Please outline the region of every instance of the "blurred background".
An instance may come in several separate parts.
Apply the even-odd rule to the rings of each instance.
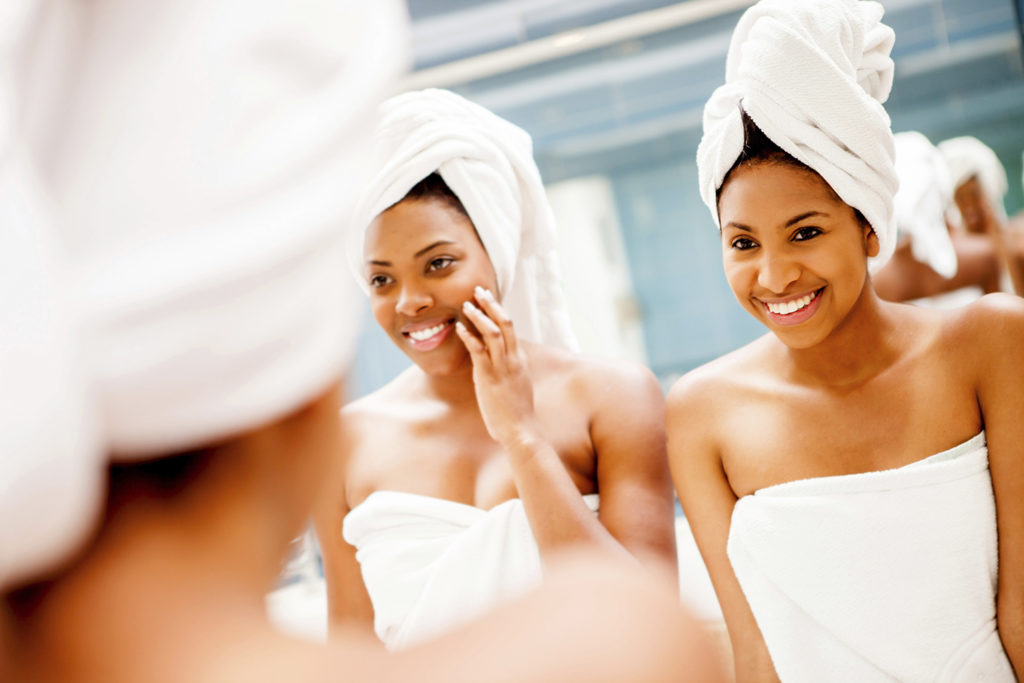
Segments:
[[[631,358],[650,366],[666,389],[677,376],[762,334],[762,328],[735,302],[722,273],[717,232],[698,194],[695,158],[704,101],[723,80],[728,39],[742,11],[753,2],[740,0],[408,0],[413,29],[414,69],[400,88],[444,87],[458,92],[524,128],[534,137],[535,154],[561,230],[564,284],[583,351],[597,355]],[[1024,142],[1024,76],[1021,21],[1024,0],[882,0],[886,23],[895,29],[895,83],[887,106],[895,131],[920,130],[935,143],[953,136],[972,134],[995,149],[1006,169],[1010,187],[1005,206],[1011,216],[1024,206],[1021,177]],[[366,307],[362,343],[349,393],[355,398],[381,386],[409,363],[373,322]]]

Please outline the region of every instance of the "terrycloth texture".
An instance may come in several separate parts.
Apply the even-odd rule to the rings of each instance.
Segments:
[[[943,156],[925,136],[915,130],[895,134],[895,164],[900,183],[894,199],[895,216],[898,233],[910,235],[912,253],[915,259],[930,266],[935,272],[948,279],[956,274],[958,265],[956,253],[946,225],[946,213],[953,200],[953,185]]]
[[[349,263],[358,282],[368,292],[364,250],[366,232],[379,214],[401,200],[416,183],[437,171],[464,206],[496,271],[499,298],[513,319],[519,336],[528,340],[573,350],[577,347],[561,286],[554,218],[532,155],[532,141],[524,130],[450,91],[430,89],[397,95],[382,105],[374,141],[376,160],[367,173],[372,179],[359,203],[348,244]]]
[[[727,546],[729,559],[759,626],[781,680],[791,683],[838,680],[922,682],[1015,681],[996,629],[997,539],[994,499],[983,432],[950,452],[900,469],[795,481],[763,489],[736,502]]]
[[[0,5],[0,210],[4,267],[2,358],[3,462],[0,480],[0,586],[34,576],[64,559],[95,521],[108,452],[125,459],[147,458],[195,447],[271,422],[317,396],[340,376],[354,346],[359,299],[344,272],[343,226],[355,202],[373,111],[403,63],[404,15],[399,3],[322,0],[97,0],[89,3],[39,0],[5,0]]]
[[[541,579],[541,563],[538,549],[520,499],[509,500],[487,511],[472,506],[433,497],[400,492],[377,491],[348,513],[343,522],[343,539],[357,548],[356,556],[374,608],[376,632],[389,649],[401,649],[451,629],[535,586]],[[582,497],[591,509],[598,510],[597,494]]]
[[[870,260],[873,271],[885,264],[895,248],[896,238],[892,201],[898,185],[893,160],[893,142],[889,118],[882,105],[890,93],[894,66],[889,54],[895,38],[892,29],[880,22],[884,10],[878,2],[851,0],[762,0],[743,14],[732,36],[726,64],[726,82],[713,93],[704,110],[704,134],[697,152],[700,192],[718,226],[717,191],[745,145],[740,109],[779,147],[820,174],[844,202],[861,211],[879,238],[880,254]]]
[[[977,176],[984,192],[999,217],[1006,218],[1005,207],[1003,201],[1008,188],[1008,182],[1005,169],[993,150],[977,138],[970,136],[963,136],[945,140],[939,143],[938,148],[945,158],[955,189],[972,177]]]

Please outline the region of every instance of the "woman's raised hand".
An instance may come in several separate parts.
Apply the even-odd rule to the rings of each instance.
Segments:
[[[524,352],[517,340],[511,319],[489,290],[477,286],[474,293],[475,303],[469,300],[463,304],[463,313],[476,329],[476,334],[460,321],[456,323],[456,331],[470,353],[473,364],[473,376],[477,400],[486,426],[492,438],[507,447],[532,441],[540,435],[533,404],[533,389]]]

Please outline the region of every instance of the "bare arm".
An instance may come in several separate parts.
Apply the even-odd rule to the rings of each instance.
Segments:
[[[872,277],[872,284],[881,297],[890,301],[903,301],[931,296],[969,286],[980,286],[986,292],[999,291],[1000,261],[992,242],[987,236],[972,234],[954,234],[952,238],[958,261],[957,273],[951,278],[945,279],[927,265],[914,259],[908,242],[897,249],[889,263]]]
[[[985,298],[973,306],[971,321],[977,328],[976,347],[971,353],[978,363],[978,397],[985,424],[997,516],[999,567],[997,605],[998,628],[1005,649],[1019,677],[1024,676],[1024,418],[1024,302],[1006,295],[994,295]]]
[[[620,556],[628,556],[627,550],[637,552],[657,566],[675,562],[672,523],[672,502],[659,417],[661,401],[656,385],[634,380],[614,406],[609,405],[593,419],[591,436],[598,458],[598,485],[602,498],[600,520],[590,511],[554,449],[543,436],[533,409],[533,396],[524,353],[516,339],[510,318],[490,295],[478,294],[475,300],[479,307],[465,308],[467,317],[479,331],[479,337],[460,323],[456,329],[472,355],[477,399],[489,432],[507,451],[515,483],[543,557],[569,544],[584,544]],[[612,434],[624,421],[605,424],[615,409],[637,421],[626,434]],[[603,400],[616,401],[611,395]]]
[[[666,409],[666,417],[669,460],[676,489],[722,608],[732,645],[737,681],[778,681],[777,676],[765,643],[729,561],[726,551],[732,512],[737,499],[726,477],[710,425],[712,415],[718,408],[705,392],[695,390],[690,377],[684,377],[669,393]]]
[[[661,389],[652,373],[644,368],[642,373],[625,366],[600,379],[604,386],[591,388],[590,393],[598,397],[598,408],[590,430],[597,455],[598,480],[601,499],[599,518],[605,527],[624,547],[641,560],[650,557],[669,568],[675,578],[677,566],[674,520],[674,493],[667,459],[664,420],[664,400]]]
[[[336,460],[332,465],[332,475],[313,506],[313,520],[321,551],[327,589],[329,627],[332,631],[342,624],[372,631],[373,623],[373,607],[363,581],[359,564],[355,557],[356,549],[345,541],[342,535],[342,523],[349,510],[347,501],[344,476],[352,441],[350,428],[344,430],[342,453],[336,454]]]

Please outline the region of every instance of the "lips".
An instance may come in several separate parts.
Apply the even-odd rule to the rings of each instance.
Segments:
[[[809,293],[780,301],[760,301],[769,319],[776,324],[787,325],[794,325],[804,322],[814,314],[819,306],[824,287]]]
[[[433,350],[442,344],[454,329],[455,318],[449,319],[436,319],[419,323],[405,325],[401,331],[402,335],[414,349],[425,352]]]

